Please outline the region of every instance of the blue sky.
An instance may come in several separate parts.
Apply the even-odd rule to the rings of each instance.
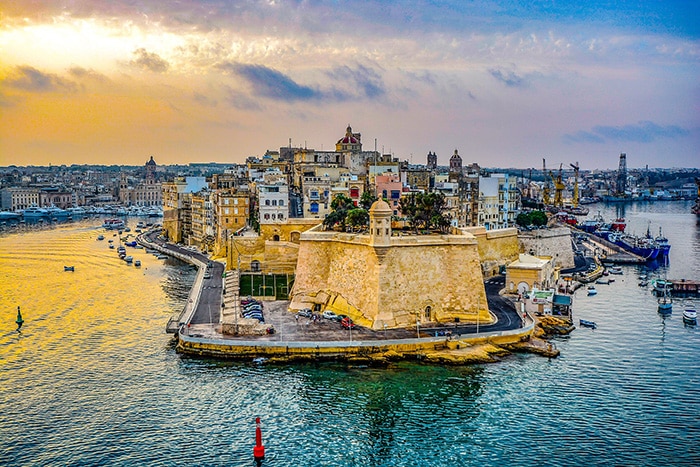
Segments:
[[[444,165],[456,148],[466,162],[489,166],[539,167],[544,156],[552,167],[577,161],[583,169],[616,168],[620,152],[626,152],[629,167],[699,167],[700,159],[700,2],[432,1],[155,1],[38,0],[33,2],[3,1],[0,23],[0,164],[144,163],[152,154],[158,163],[235,162],[289,144],[330,151],[349,124],[362,134],[365,149],[377,149],[416,163],[425,163],[427,152],[435,152]]]

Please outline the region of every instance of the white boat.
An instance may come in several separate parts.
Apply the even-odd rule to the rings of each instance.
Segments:
[[[25,219],[36,219],[45,217],[49,217],[49,212],[45,209],[34,205],[21,211],[22,214]]]
[[[623,274],[622,268],[618,266],[614,266],[609,269],[610,274],[620,275]]]
[[[132,263],[133,261],[133,257],[129,255],[128,255],[124,257],[124,261],[128,263]]]
[[[689,324],[696,324],[697,322],[697,311],[693,308],[689,308],[684,310],[683,315],[683,321]]]
[[[125,226],[124,220],[115,218],[111,218],[109,219],[105,219],[103,223],[103,228],[107,229],[108,230],[116,230],[123,229]]]

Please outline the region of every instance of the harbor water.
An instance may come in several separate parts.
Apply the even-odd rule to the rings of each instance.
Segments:
[[[107,240],[119,241],[96,220],[0,234],[0,465],[57,465],[252,466],[256,416],[261,418],[266,455],[263,466],[565,466],[700,466],[700,328],[683,324],[681,313],[692,301],[676,300],[671,316],[659,316],[651,290],[639,286],[639,275],[700,280],[700,226],[690,211],[691,201],[592,205],[590,217],[600,211],[605,218],[626,217],[630,232],[658,234],[659,225],[672,244],[669,264],[627,265],[610,285],[598,285],[598,295],[588,297],[582,288],[574,294],[574,318],[596,321],[598,329],[579,328],[568,336],[552,340],[562,353],[556,360],[528,354],[509,355],[499,363],[452,368],[401,362],[384,369],[335,364],[276,365],[197,359],[179,355],[164,328],[170,315],[182,309],[196,272],[191,266],[174,260],[160,260],[142,249],[127,249],[143,265],[139,268],[119,260]],[[19,333],[15,322],[19,305],[25,321]]]

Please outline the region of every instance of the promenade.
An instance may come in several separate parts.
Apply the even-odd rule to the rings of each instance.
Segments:
[[[202,253],[167,242],[153,230],[140,236],[138,240],[141,244],[195,265],[198,271],[186,305],[181,314],[170,319],[165,330],[178,336],[178,351],[192,354],[230,358],[276,357],[286,360],[295,359],[350,358],[374,356],[382,359],[388,354],[413,354],[440,353],[442,358],[464,361],[492,361],[494,355],[502,354],[504,349],[497,347],[474,359],[474,346],[480,345],[515,344],[530,336],[534,328],[534,320],[517,312],[512,302],[498,294],[504,284],[503,275],[492,278],[485,282],[489,310],[495,322],[487,324],[450,323],[428,328],[421,327],[383,330],[376,331],[358,326],[352,329],[344,329],[339,322],[323,318],[313,319],[298,316],[288,311],[288,301],[265,301],[263,312],[266,326],[274,329],[274,333],[258,336],[222,334],[220,321],[224,288],[224,264],[211,260]]]

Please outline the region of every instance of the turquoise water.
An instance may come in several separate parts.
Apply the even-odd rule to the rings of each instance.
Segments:
[[[598,330],[578,329],[571,335],[554,341],[563,354],[553,360],[531,355],[514,355],[496,364],[448,368],[405,363],[382,369],[327,364],[283,366],[195,359],[176,354],[164,327],[168,317],[183,306],[195,271],[180,262],[163,262],[139,249],[129,253],[144,263],[140,270],[117,260],[115,252],[94,238],[103,230],[90,221],[45,231],[0,236],[0,465],[253,465],[255,417],[262,417],[267,466],[635,465],[700,465],[700,365],[698,361],[699,329],[683,325],[679,301],[672,315],[663,320],[656,312],[655,297],[637,285],[639,273],[700,280],[700,227],[688,212],[691,203],[642,203],[624,208],[631,228],[641,234],[651,219],[654,234],[660,223],[672,244],[670,264],[648,271],[643,267],[624,266],[624,274],[590,298],[581,290],[574,298],[575,317],[597,321]],[[25,322],[20,335],[15,330],[16,305],[21,305]],[[617,206],[599,206],[606,217],[616,216]],[[63,265],[75,264],[75,273],[63,273]]]

